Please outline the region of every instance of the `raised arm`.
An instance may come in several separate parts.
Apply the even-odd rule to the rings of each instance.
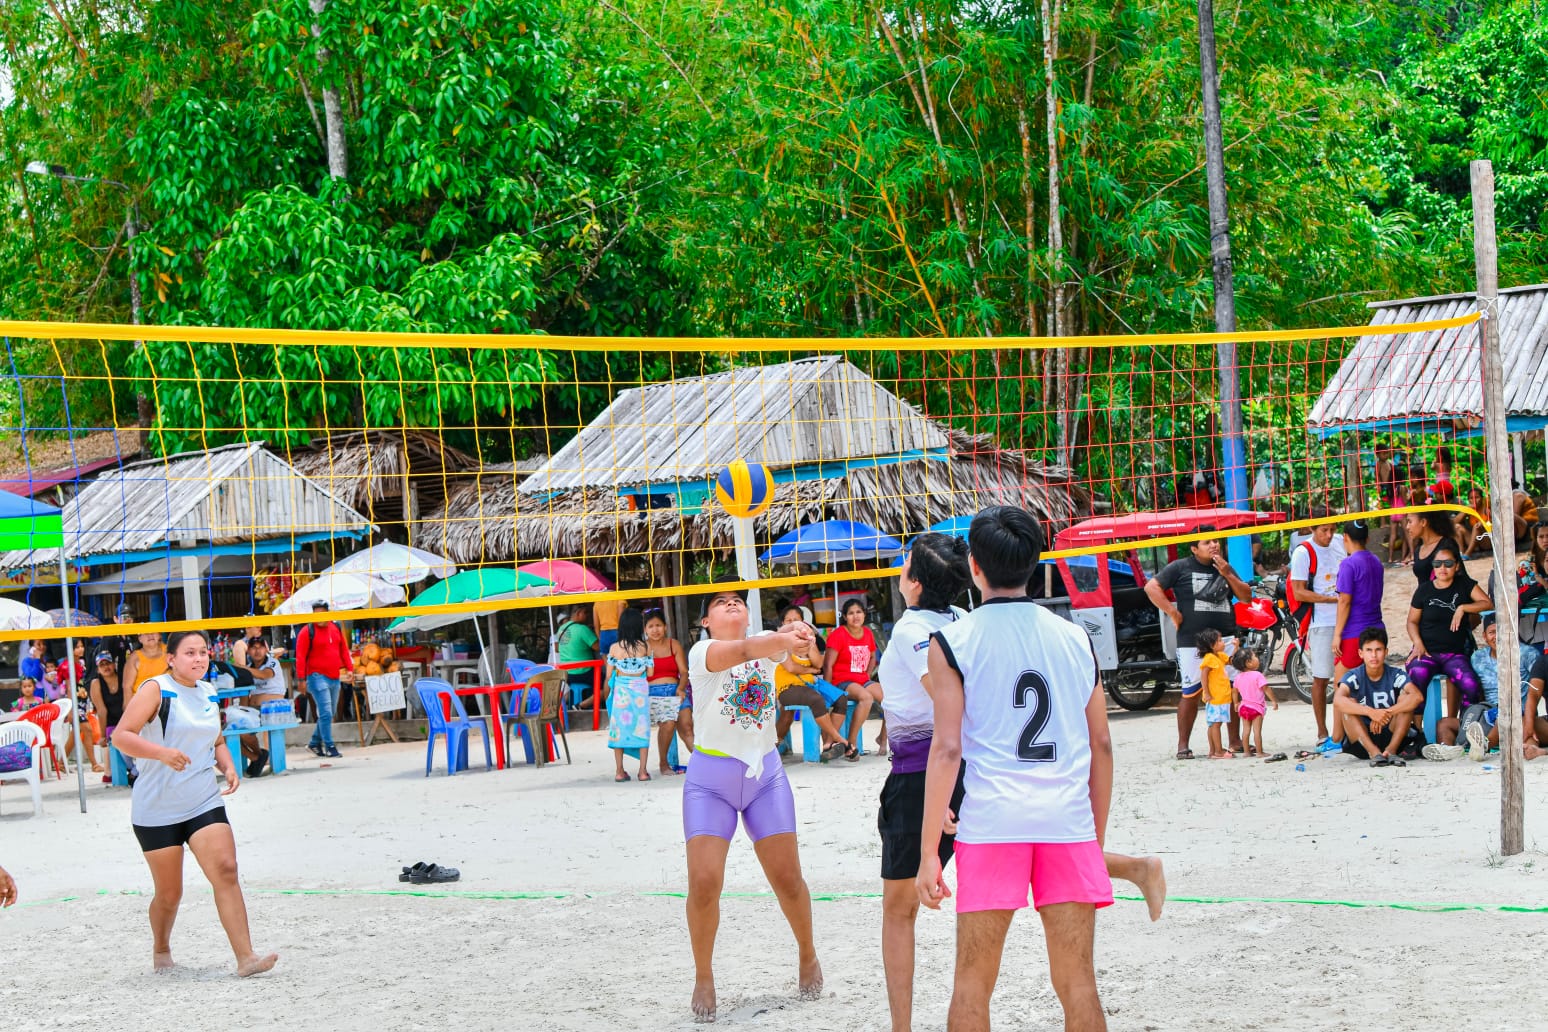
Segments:
[[[705,665],[710,672],[722,672],[744,662],[769,658],[804,647],[812,641],[812,632],[803,625],[786,631],[757,635],[753,637],[739,640],[712,640],[706,650]]]

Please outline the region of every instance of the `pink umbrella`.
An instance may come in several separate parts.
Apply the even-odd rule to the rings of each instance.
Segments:
[[[546,560],[526,564],[516,567],[517,572],[544,578],[552,582],[554,593],[575,593],[612,590],[615,586],[609,579],[575,562],[560,560]]]

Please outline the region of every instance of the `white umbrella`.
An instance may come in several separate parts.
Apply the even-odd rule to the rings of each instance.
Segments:
[[[324,573],[350,573],[365,574],[396,585],[418,583],[431,577],[446,578],[457,572],[455,564],[448,559],[430,552],[393,542],[382,542],[333,564]]]
[[[321,601],[333,610],[345,610],[392,605],[404,600],[406,593],[403,587],[365,574],[332,572],[323,574],[303,587],[274,609],[274,615],[299,615],[311,612],[314,602]]]
[[[12,599],[0,598],[0,630],[14,631],[19,630],[30,630],[50,628],[54,626],[54,621],[47,613]]]

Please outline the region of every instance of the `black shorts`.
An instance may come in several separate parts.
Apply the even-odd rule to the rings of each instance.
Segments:
[[[218,806],[192,818],[172,825],[156,826],[132,825],[134,833],[144,853],[166,848],[182,848],[195,833],[206,827],[217,824],[230,825],[224,806]]]
[[[924,806],[926,772],[889,773],[881,792],[878,825],[882,843],[881,862],[881,875],[884,880],[912,879],[917,875],[920,862],[921,834]],[[963,777],[966,767],[960,767],[950,803],[951,810],[959,815],[965,792]],[[943,867],[951,860],[954,850],[954,836],[943,835],[937,852]]]
[[[1398,753],[1415,753],[1422,749],[1427,743],[1422,731],[1411,726]],[[1364,746],[1357,740],[1347,737],[1342,744],[1342,752],[1363,760],[1371,758]],[[1378,732],[1374,731],[1370,732],[1372,740],[1379,750],[1385,751],[1392,742],[1392,732],[1389,728]],[[1367,719],[1367,729],[1369,732],[1369,723]]]

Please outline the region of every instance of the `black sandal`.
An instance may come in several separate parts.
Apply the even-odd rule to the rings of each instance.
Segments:
[[[1370,766],[1374,768],[1381,767],[1386,767],[1394,765],[1393,758],[1388,756],[1384,753],[1379,753],[1370,760]]]
[[[460,877],[460,871],[455,868],[444,867],[431,863],[421,871],[410,874],[409,881],[414,884],[441,883],[457,881]]]
[[[857,762],[860,755],[858,747],[846,745],[845,750],[845,759],[850,762]]]
[[[1264,759],[1264,763],[1271,763],[1283,761],[1286,761],[1288,758],[1287,754],[1283,752],[1278,752]]]
[[[421,872],[432,865],[425,862],[416,862],[414,865],[402,867],[398,880],[401,882],[409,882],[414,874]]]
[[[847,744],[840,742],[829,745],[824,749],[820,755],[821,762],[825,763],[845,755],[848,749]]]
[[[1178,751],[1175,758],[1178,760],[1190,760],[1195,759],[1195,755],[1191,749]]]

